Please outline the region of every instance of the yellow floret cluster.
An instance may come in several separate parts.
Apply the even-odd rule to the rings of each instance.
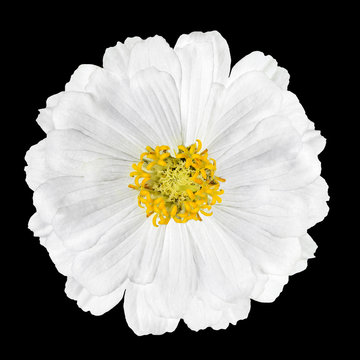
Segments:
[[[175,157],[171,157],[168,146],[158,146],[154,149],[149,146],[145,147],[147,151],[141,154],[139,163],[132,165],[133,169],[130,176],[135,178],[134,183],[128,186],[133,189],[139,191],[138,204],[141,208],[145,208],[147,217],[154,215],[152,220],[155,227],[168,224],[171,219],[178,223],[184,223],[190,220],[202,220],[199,213],[208,216],[212,216],[211,208],[216,202],[220,203],[223,190],[219,189],[220,183],[226,180],[215,176],[216,166],[216,161],[208,157],[208,149],[201,152],[202,144],[198,139],[193,145],[186,147],[182,145],[178,146],[178,152],[174,151]]]

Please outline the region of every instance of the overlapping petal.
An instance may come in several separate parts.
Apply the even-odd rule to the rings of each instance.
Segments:
[[[120,302],[123,297],[125,289],[127,284],[126,282],[117,288],[112,292],[106,295],[102,296],[94,296],[87,290],[79,284],[76,280],[71,277],[70,276],[67,280],[65,287],[65,292],[69,298],[75,300],[80,308],[84,311],[90,311],[91,314],[96,315],[102,315],[110,310]]]
[[[145,295],[147,291],[146,286],[131,284],[126,289],[124,304],[125,319],[126,317],[127,322],[133,331],[138,335],[145,335],[149,334],[160,335],[166,332],[173,332],[178,325],[179,319],[164,318],[156,314],[148,303]]]
[[[212,103],[215,99],[211,94],[216,83],[223,84],[227,78],[230,66],[230,55],[228,47],[224,39],[216,31],[204,34],[200,33],[193,33],[189,35],[182,35],[177,42],[175,46],[175,50],[181,65],[181,87],[180,92],[181,116],[183,136],[183,144],[188,145],[194,142],[200,127],[203,125],[202,121],[206,112],[206,108],[212,107]]]
[[[214,330],[225,329],[231,324],[235,325],[240,320],[247,318],[250,308],[250,300],[248,297],[240,299],[233,303],[223,301],[213,295],[203,288],[200,288],[196,295],[193,299],[184,317],[184,320],[188,327],[196,331],[210,327],[214,329]]]
[[[152,308],[155,314],[162,317],[169,318],[180,318],[185,312],[197,288],[198,271],[194,257],[194,244],[190,234],[189,230],[186,226],[178,228],[176,223],[172,222],[167,225],[164,236],[162,249],[153,282],[147,286],[147,291],[144,295],[148,303]]]
[[[244,74],[255,71],[264,73],[268,78],[272,80],[280,87],[286,90],[289,82],[289,75],[286,69],[277,66],[276,60],[269,55],[265,56],[262,52],[258,51],[254,51],[237,62],[232,69],[227,85],[228,85],[235,81]]]

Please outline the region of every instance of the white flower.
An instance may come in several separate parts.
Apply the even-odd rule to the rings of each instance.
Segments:
[[[193,331],[206,328],[222,329],[248,316],[251,299],[263,302],[274,302],[291,274],[304,270],[317,247],[306,231],[327,215],[327,185],[320,175],[321,167],[317,156],[325,147],[325,140],[308,119],[296,96],[287,90],[290,75],[271,57],[256,51],[240,60],[230,72],[230,55],[227,43],[218,32],[196,33],[180,36],[173,50],[159,35],[142,41],[137,36],[106,50],[102,68],[91,65],[80,65],[63,91],[49,98],[46,109],[41,109],[37,121],[48,136],[27,152],[27,182],[34,191],[34,204],[37,211],[30,220],[29,227],[47,249],[59,272],[67,276],[65,293],[85,311],[99,316],[114,307],[124,297],[125,320],[137,335],[173,332],[181,318]]]

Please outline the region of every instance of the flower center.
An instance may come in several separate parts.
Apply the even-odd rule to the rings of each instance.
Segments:
[[[208,158],[208,150],[206,149],[200,153],[203,144],[197,139],[195,144],[188,147],[182,145],[178,146],[179,151],[172,157],[169,152],[170,148],[166,146],[158,146],[154,149],[149,146],[145,147],[147,151],[141,154],[139,163],[132,165],[134,171],[130,172],[130,177],[135,177],[135,185],[130,183],[129,187],[138,191],[138,205],[142,208],[146,207],[147,218],[154,214],[153,221],[154,226],[165,225],[172,219],[178,223],[184,223],[190,220],[202,220],[199,213],[208,216],[212,216],[211,208],[216,202],[220,203],[223,190],[219,190],[220,185],[225,179],[215,176],[216,166],[216,161]]]

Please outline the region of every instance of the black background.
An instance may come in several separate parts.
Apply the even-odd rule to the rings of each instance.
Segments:
[[[339,265],[344,255],[341,249],[345,244],[346,231],[339,231],[337,220],[344,214],[338,173],[344,170],[346,165],[339,151],[339,142],[342,137],[337,106],[339,95],[336,83],[341,75],[336,69],[346,34],[346,26],[338,26],[344,18],[343,12],[329,6],[317,10],[313,7],[283,7],[276,5],[232,8],[223,4],[222,12],[205,4],[202,10],[195,12],[192,5],[177,4],[171,8],[153,4],[145,8],[139,3],[131,9],[104,3],[92,7],[88,4],[80,11],[58,4],[52,8],[33,8],[10,11],[7,15],[12,19],[7,38],[9,42],[6,71],[15,78],[8,105],[13,111],[9,122],[16,127],[17,136],[13,138],[16,167],[11,178],[16,185],[16,205],[10,216],[16,220],[10,240],[14,246],[10,255],[13,270],[7,276],[14,288],[5,296],[10,303],[6,316],[9,320],[6,333],[13,354],[24,351],[28,354],[46,354],[50,358],[63,352],[71,358],[73,352],[97,354],[113,353],[116,357],[139,356],[144,350],[148,356],[165,356],[205,354],[209,351],[214,354],[260,357],[261,352],[273,357],[313,354],[315,350],[347,351],[352,342],[347,330],[352,319],[345,319],[342,297],[346,295],[343,265]],[[31,192],[24,182],[24,156],[29,147],[42,139],[44,135],[35,121],[39,108],[45,107],[47,97],[61,91],[75,69],[82,63],[101,65],[104,50],[129,36],[149,37],[156,34],[164,36],[172,47],[180,34],[195,31],[218,30],[229,43],[233,64],[251,51],[259,50],[274,57],[291,75],[289,89],[298,96],[309,117],[328,140],[326,149],[320,156],[323,166],[322,174],[330,186],[330,213],[326,219],[309,231],[319,247],[314,260],[310,260],[307,270],[292,277],[277,300],[270,304],[253,302],[249,317],[224,331],[203,330],[197,333],[190,331],[182,321],[175,332],[161,336],[136,337],[126,323],[121,304],[101,317],[96,317],[82,311],[64,293],[65,278],[57,272],[46,251],[27,228],[27,221],[34,211]]]

